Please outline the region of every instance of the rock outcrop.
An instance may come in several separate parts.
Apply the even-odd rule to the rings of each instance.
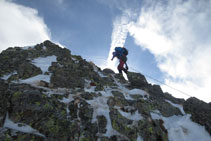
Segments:
[[[191,118],[194,121],[200,124],[205,126],[205,127],[208,131],[210,134],[211,136],[211,106],[208,104],[194,97],[192,97],[188,99],[183,103],[185,104],[183,104],[185,112],[190,113],[192,115]]]
[[[100,140],[104,141],[141,140],[168,140],[169,136],[168,131],[165,126],[163,119],[175,116],[183,116],[184,113],[174,104],[183,105],[186,112],[192,114],[193,121],[205,126],[208,132],[211,133],[211,124],[210,105],[192,98],[187,100],[179,99],[175,98],[169,94],[163,92],[159,85],[150,85],[141,73],[128,72],[128,77],[129,81],[126,81],[122,75],[116,73],[109,69],[102,70],[92,63],[85,60],[80,56],[72,55],[70,51],[55,44],[49,41],[46,41],[33,47],[23,48],[17,47],[13,48],[9,48],[0,54],[0,140],[65,140],[72,141],[76,140],[85,141]],[[42,59],[53,55],[57,60],[52,60],[47,69],[43,69],[46,65],[34,63],[34,59]],[[154,113],[163,118],[156,118],[151,115]]]

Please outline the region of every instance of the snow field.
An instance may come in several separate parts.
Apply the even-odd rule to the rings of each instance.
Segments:
[[[167,100],[165,101],[169,102],[173,106],[179,108],[183,114],[183,116],[174,116],[176,115],[169,117],[163,117],[159,111],[157,110],[153,112],[151,112],[151,116],[153,120],[160,119],[162,119],[164,122],[164,126],[168,131],[168,137],[170,141],[211,141],[211,138],[209,134],[205,129],[204,126],[202,126],[194,122],[190,119],[191,115],[185,113],[182,106],[177,104],[175,104]]]
[[[28,133],[38,135],[44,137],[46,136],[40,133],[35,129],[34,129],[30,126],[23,123],[15,123],[9,119],[9,118],[8,114],[7,114],[4,125],[2,126],[5,128],[13,129],[13,130],[25,133]]]
[[[32,64],[33,64],[38,67],[41,68],[41,69],[43,73],[43,74],[38,75],[24,80],[20,80],[20,83],[26,83],[34,85],[37,85],[41,80],[50,83],[50,80],[51,74],[49,75],[44,75],[45,72],[47,72],[49,67],[51,66],[52,62],[56,62],[57,57],[54,54],[53,56],[41,57],[37,58],[33,60],[32,59]]]

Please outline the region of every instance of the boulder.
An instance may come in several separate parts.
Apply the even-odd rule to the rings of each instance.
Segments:
[[[133,140],[137,139],[137,135],[136,128],[132,128],[133,121],[126,118],[121,115],[118,111],[118,110],[111,108],[110,107],[110,112],[109,114],[110,116],[113,129],[117,130],[119,132],[127,137],[128,139]]]
[[[148,85],[148,83],[145,77],[143,77],[145,76],[139,73],[132,72],[128,72],[127,75],[129,81],[133,87],[142,88]]]
[[[67,113],[65,107],[65,105],[59,101],[60,99],[54,96],[48,97],[44,94],[43,93],[44,90],[35,88],[29,85],[23,84],[14,84],[10,86],[11,98],[12,107],[8,114],[10,119],[14,122],[17,123],[23,123],[30,126],[46,136],[49,140],[58,140],[62,139],[63,140],[67,140],[72,136],[74,136],[70,134],[73,132],[74,128],[71,123],[72,122],[67,119]],[[18,134],[13,136],[13,138],[21,138],[22,134]]]
[[[106,74],[114,74],[116,73],[112,70],[107,68],[102,70],[104,71],[103,72]]]
[[[184,99],[180,98],[176,98],[172,96],[172,95],[167,92],[165,92],[164,95],[165,99],[170,100],[172,102],[176,104],[182,104],[186,101]]]
[[[211,136],[211,109],[210,105],[194,97],[190,97],[192,98],[187,99],[184,103],[183,107],[185,112],[190,113],[191,115],[191,119],[196,122],[204,126],[205,126],[205,127],[210,134]]]
[[[25,79],[35,76],[39,74],[42,74],[42,72],[40,68],[35,66],[36,65],[34,65],[30,63],[25,62],[21,64],[20,64],[17,70],[17,71],[19,78],[24,79]]]
[[[53,87],[70,88],[75,88],[80,87],[80,88],[84,87],[84,83],[85,83],[84,79],[82,79],[79,75],[78,77],[77,73],[73,72],[74,70],[57,69],[57,70],[52,73],[54,74],[52,74],[50,79],[50,83],[53,84]]]

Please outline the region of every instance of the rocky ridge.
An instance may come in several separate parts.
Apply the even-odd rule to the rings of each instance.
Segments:
[[[128,82],[119,74],[115,74],[112,70],[108,69],[102,70],[94,64],[85,60],[80,56],[72,55],[68,49],[62,48],[50,41],[46,41],[32,47],[24,48],[16,47],[7,49],[0,54],[0,140],[78,140],[85,141],[100,140],[104,141],[141,140],[178,140],[173,138],[172,134],[178,134],[174,131],[172,131],[171,124],[167,125],[167,121],[174,117],[180,118],[188,116],[187,112],[193,121],[199,124],[201,131],[205,126],[209,138],[211,134],[211,105],[194,98],[190,98],[186,100],[175,98],[169,94],[163,92],[159,85],[150,85],[142,74],[133,72],[128,72]],[[178,125],[177,132],[184,134],[184,139],[192,133],[192,129]]]

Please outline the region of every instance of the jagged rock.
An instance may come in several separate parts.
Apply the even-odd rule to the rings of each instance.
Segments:
[[[104,71],[103,72],[106,74],[114,74],[116,73],[112,70],[107,68],[102,70]]]
[[[111,108],[110,111],[109,115],[110,115],[111,120],[113,129],[114,129],[126,136],[128,139],[133,140],[137,139],[137,135],[136,128],[132,128],[132,125],[133,121],[126,118],[121,115],[118,111],[118,110]]]
[[[10,82],[15,80],[16,81],[20,79],[18,74],[14,74],[10,76],[7,80]]]
[[[58,140],[62,139],[66,140],[72,135],[70,135],[72,128],[68,125],[71,125],[69,120],[67,120],[67,115],[66,111],[65,106],[63,103],[59,102],[59,99],[54,97],[49,98],[39,90],[36,88],[23,84],[15,84],[11,86],[10,87],[11,92],[12,98],[11,96],[12,109],[9,113],[9,117],[13,122],[18,123],[16,122],[23,123],[29,125],[33,128],[38,130],[41,133],[47,136],[48,139],[58,139]],[[22,136],[23,135],[18,135],[18,137]]]
[[[141,114],[146,118],[150,116],[150,112],[151,112],[157,109],[158,110],[160,111],[163,116],[168,117],[175,115],[182,115],[181,111],[177,108],[172,106],[172,105],[167,102],[163,100],[157,100],[159,99],[149,101],[145,101],[145,100],[140,99],[138,100],[134,103],[133,104],[134,107],[138,109]]]
[[[6,116],[7,111],[11,109],[9,109],[10,105],[9,98],[10,96],[8,91],[8,87],[9,87],[8,83],[4,82],[4,80],[0,79],[0,128],[3,126],[4,120]]]
[[[190,98],[185,101],[183,106],[185,111],[186,112],[191,114],[191,119],[196,122],[204,126],[205,126],[205,127],[210,134],[211,136],[211,109],[210,105],[194,97],[192,97]]]
[[[137,130],[139,134],[143,139],[144,140],[158,140],[156,141],[168,140],[168,134],[166,130],[162,124],[162,122],[160,121],[154,120],[156,121],[148,120],[143,120],[145,121],[140,120],[138,123],[137,128]]]
[[[97,94],[93,93],[82,93],[80,96],[85,99],[87,100],[91,100],[95,97],[97,97],[97,95]],[[98,95],[99,97],[101,94]]]
[[[19,48],[15,47],[17,48],[12,49],[14,48],[8,48],[7,50],[3,51],[2,52],[0,55],[0,68],[1,68],[0,72],[0,76],[6,75],[10,73],[12,73],[16,71],[17,71],[17,70],[19,66],[20,63],[21,65],[23,61],[26,61],[27,57],[27,51],[24,51]]]
[[[75,73],[73,71],[75,70],[56,69],[58,70],[54,71],[50,79],[51,85],[52,83],[54,87],[69,88],[73,88],[80,87],[80,88],[84,87],[84,83],[85,83],[84,79],[83,79]]]
[[[109,97],[107,101],[108,106],[111,107],[115,106],[115,99],[113,97]]]
[[[119,82],[123,84],[126,83],[127,83],[127,82],[123,76],[122,74],[118,73],[119,74],[115,74],[114,76],[117,80],[118,79]]]
[[[184,99],[176,98],[172,96],[172,95],[166,92],[165,94],[164,92],[164,95],[165,99],[169,100],[174,103],[177,104],[182,104],[186,101]]]
[[[25,62],[21,64],[18,66],[17,72],[19,77],[19,78],[24,79],[25,79],[35,76],[39,74],[43,74],[42,73],[41,69],[32,64]]]
[[[210,131],[210,109],[199,102],[195,102],[186,101],[172,97],[171,95],[163,92],[160,86],[148,84],[144,76],[139,73],[128,72],[128,76],[129,82],[125,80],[121,74],[115,74],[112,70],[106,69],[102,71],[92,63],[85,60],[80,56],[71,55],[69,49],[61,48],[55,44],[49,41],[43,42],[27,49],[23,49],[18,47],[7,49],[0,54],[0,77],[7,75],[11,76],[6,80],[0,79],[0,140],[79,140],[83,140],[121,141],[136,140],[139,136],[146,140],[168,140],[168,133],[164,126],[164,121],[157,119],[153,120],[151,116],[152,112],[160,112],[160,116],[168,117],[176,115],[182,115],[179,109],[170,104],[165,100],[169,100],[174,103],[181,104],[186,103],[186,110],[193,114],[192,118],[200,124],[205,125],[206,129]],[[42,73],[41,69],[32,64],[32,60],[39,57],[46,57],[54,55],[57,57],[56,62],[52,62],[51,66],[48,68],[48,72],[44,72],[47,78],[32,84],[24,84],[23,81],[17,81],[20,79],[30,78]],[[35,129],[45,136],[46,138],[37,135],[18,132],[12,129],[2,127],[7,112],[10,120],[21,125],[28,125]],[[145,91],[151,96],[143,98],[142,94],[132,94],[133,88],[141,89]],[[110,123],[113,129],[110,138],[104,135],[109,129]],[[47,81],[50,76],[50,83]],[[195,103],[198,107],[194,107]],[[17,80],[15,83],[13,80]],[[110,113],[107,115],[104,113]]]
[[[160,86],[158,85],[151,85],[153,86],[150,85],[148,89],[148,93],[151,95],[158,97],[163,97],[163,92]]]
[[[110,97],[108,101],[110,101],[110,104],[109,105],[117,106],[121,107],[124,106],[128,106],[129,105],[128,101],[124,98],[124,96],[121,92],[117,91],[112,91],[112,95],[114,95],[114,97]],[[111,103],[113,100],[113,104]]]
[[[106,129],[107,121],[105,117],[103,116],[97,116],[98,123],[98,127],[99,133],[106,133]]]
[[[45,81],[41,80],[38,85],[44,87],[49,87],[49,83]]]
[[[155,99],[157,100],[153,100],[153,103],[152,101],[154,107],[160,111],[163,116],[168,117],[175,115],[182,115],[181,111],[177,108],[173,106],[167,102],[163,100],[161,100]]]
[[[154,111],[156,109],[152,103],[141,99],[136,101],[131,105],[134,107],[137,109],[138,109],[139,113],[141,113],[143,117],[147,118],[148,117],[150,116],[150,112]]]
[[[143,96],[141,95],[131,95],[132,98],[136,100],[141,99],[143,99]]]
[[[78,125],[78,128],[79,136],[84,136],[85,138],[89,138],[91,140],[96,140],[96,135],[98,131],[98,127],[97,123],[92,123],[92,120],[93,110],[89,104],[85,101],[80,99],[76,99],[70,103],[69,108],[72,122],[73,121],[77,121]],[[93,130],[90,130],[91,129]]]
[[[148,85],[146,78],[141,74],[140,73],[128,72],[127,75],[129,81],[133,87],[141,88]]]

